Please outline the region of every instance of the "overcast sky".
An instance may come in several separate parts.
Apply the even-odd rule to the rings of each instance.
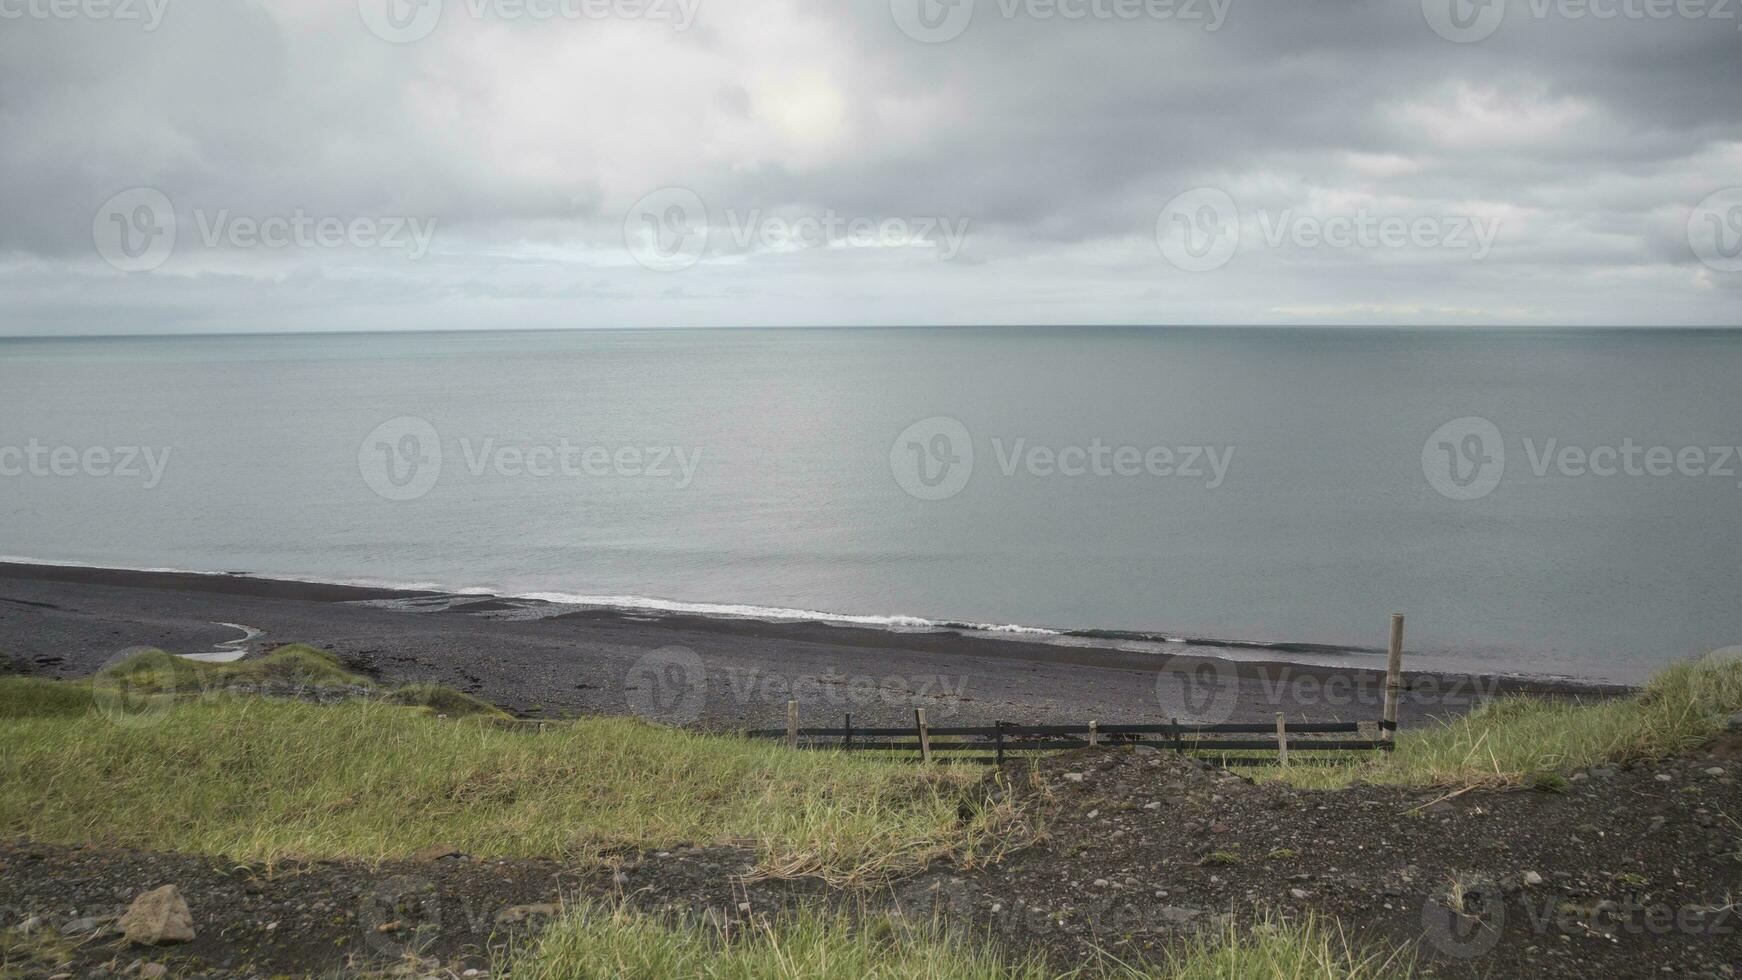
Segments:
[[[1257,324],[1742,325],[1742,0],[1595,0],[1598,12],[1565,0],[962,0],[197,0],[0,0],[0,334],[54,334],[511,327],[1047,323]]]

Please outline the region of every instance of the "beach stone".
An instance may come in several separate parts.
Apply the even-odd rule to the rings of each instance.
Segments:
[[[105,920],[97,917],[80,917],[68,921],[61,926],[60,931],[62,935],[77,935],[95,932],[104,924]]]
[[[1544,879],[1540,874],[1532,870],[1528,870],[1523,873],[1523,883],[1527,886],[1534,886],[1542,884]]]
[[[139,968],[138,975],[143,980],[160,980],[167,975],[168,970],[165,965],[158,963],[146,963]]]
[[[173,885],[166,885],[138,896],[118,922],[127,942],[140,945],[153,945],[192,941],[195,935],[191,913],[179,890]]]
[[[1081,772],[1068,772],[1063,774],[1063,779],[1069,782],[1078,783],[1084,782],[1085,774]]]
[[[497,914],[496,921],[500,924],[517,924],[531,918],[539,917],[548,918],[556,916],[560,912],[560,908],[557,904],[545,903],[513,906],[505,908]]]

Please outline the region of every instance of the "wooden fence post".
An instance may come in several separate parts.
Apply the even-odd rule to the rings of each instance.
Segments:
[[[1090,720],[1088,724],[1088,744],[1091,748],[1099,746],[1098,723],[1096,720]]]
[[[1002,765],[1004,761],[1004,743],[1003,730],[1005,723],[1001,721],[995,721],[994,725],[995,731],[995,738],[996,764]]]
[[[931,763],[932,757],[929,730],[926,720],[924,708],[915,708],[916,723],[922,763],[927,764]]]
[[[787,739],[789,747],[794,749],[798,748],[799,712],[798,701],[790,699],[787,703]]]
[[[1391,622],[1383,719],[1381,726],[1381,739],[1389,742],[1395,739],[1398,715],[1398,703],[1401,686],[1401,670],[1403,647],[1404,614],[1393,614]]]
[[[1285,716],[1283,712],[1277,712],[1275,716],[1278,748],[1279,765],[1287,766],[1289,762],[1289,748],[1287,736]]]
[[[851,750],[852,746],[852,715],[848,712],[845,716],[844,745],[844,750]]]

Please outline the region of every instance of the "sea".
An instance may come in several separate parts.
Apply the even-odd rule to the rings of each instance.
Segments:
[[[1408,666],[1636,683],[1666,662],[1742,643],[1742,331],[1056,328],[752,329],[255,335],[0,340],[0,556],[10,559],[390,585],[533,597],[560,603],[918,630],[960,629],[1048,642],[1362,664],[1381,661],[1391,614],[1405,613]]]

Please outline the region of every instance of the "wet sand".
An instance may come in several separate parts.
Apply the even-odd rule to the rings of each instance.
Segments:
[[[1281,710],[1292,721],[1373,721],[1381,717],[1384,677],[1373,669],[1166,655],[985,636],[950,630],[907,632],[806,622],[777,622],[559,606],[527,600],[296,582],[249,577],[0,563],[0,651],[28,672],[60,677],[86,676],[130,648],[148,646],[180,653],[204,653],[241,638],[233,623],[262,631],[246,645],[254,653],[288,643],[307,643],[334,651],[355,668],[390,684],[425,682],[451,685],[525,715],[636,714],[671,723],[723,729],[784,725],[787,699],[797,697],[806,725],[835,725],[851,712],[855,724],[907,724],[917,706],[937,724],[1031,723],[1196,721],[1268,722]],[[1601,698],[1624,689],[1406,670],[1399,722],[1406,728],[1468,709],[1485,696],[1518,692]]]

